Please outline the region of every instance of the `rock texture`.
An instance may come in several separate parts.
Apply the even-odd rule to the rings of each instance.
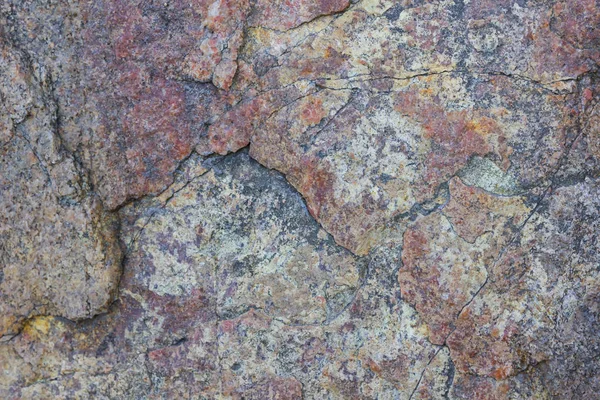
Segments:
[[[600,3],[595,0],[414,1],[410,0],[208,0],[132,1],[6,0],[0,6],[0,395],[7,399],[85,398],[298,399],[595,399],[600,391],[600,109]]]
[[[0,63],[2,70],[0,96],[2,100],[2,143],[0,165],[0,204],[2,208],[0,219],[0,336],[16,334],[27,318],[48,314],[73,319],[89,318],[106,309],[115,296],[121,265],[121,251],[118,241],[115,217],[105,212],[96,195],[90,190],[86,174],[76,158],[64,149],[59,135],[57,107],[42,76],[27,63],[26,57],[5,41],[0,43]]]

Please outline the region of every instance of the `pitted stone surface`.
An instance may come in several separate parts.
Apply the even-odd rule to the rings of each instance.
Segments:
[[[0,398],[466,399],[592,399],[600,392],[598,255],[600,154],[600,3],[596,0],[317,0],[60,1],[10,0],[0,3],[0,368]]]
[[[0,337],[7,338],[18,333],[26,319],[39,315],[50,314],[76,320],[91,317],[106,310],[116,293],[121,266],[121,251],[116,234],[117,220],[104,211],[97,197],[90,192],[87,179],[77,161],[65,151],[57,134],[56,107],[39,77],[25,61],[25,57],[0,37],[0,71],[3,123],[1,136],[4,141],[0,150],[0,298]]]

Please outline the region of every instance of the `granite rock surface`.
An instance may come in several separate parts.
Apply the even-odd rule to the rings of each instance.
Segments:
[[[600,390],[600,5],[597,0],[273,0],[198,0],[140,1],[4,0],[0,8],[0,399],[596,399]]]

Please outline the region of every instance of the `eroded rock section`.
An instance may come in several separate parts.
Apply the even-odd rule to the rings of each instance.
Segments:
[[[8,0],[0,3],[0,270],[0,398],[22,398],[457,399],[592,399],[600,392],[599,311],[600,153],[600,3],[596,0],[396,0],[268,0],[74,1]]]
[[[0,391],[4,398],[45,398],[57,393],[67,397],[107,396],[112,397],[254,398],[345,397],[385,394],[390,398],[409,395],[432,359],[437,358],[430,368],[440,373],[453,368],[447,350],[441,350],[425,339],[426,327],[413,309],[401,300],[390,263],[399,262],[399,253],[392,248],[365,260],[340,247],[309,215],[302,199],[280,174],[267,170],[243,153],[203,163],[201,157],[194,156],[186,162],[174,192],[149,204],[133,204],[123,209],[123,235],[129,245],[118,301],[109,314],[79,323],[48,317],[31,318],[21,334],[2,347],[1,364],[6,372]],[[447,390],[444,382],[431,388],[441,394]]]
[[[115,297],[121,266],[121,251],[116,233],[117,221],[106,213],[95,195],[91,192],[84,172],[76,159],[65,151],[57,134],[58,124],[56,107],[43,71],[32,69],[25,57],[0,36],[0,96],[2,100],[1,144],[0,151],[0,319],[0,336],[5,337],[17,334],[26,318],[49,314],[75,320],[89,318],[105,310]]]
[[[77,152],[84,166],[89,169],[94,186],[107,207],[113,209],[129,200],[165,189],[171,182],[173,172],[206,133],[207,126],[215,122],[228,109],[239,103],[241,98],[256,96],[242,88],[231,88],[234,78],[239,73],[239,53],[245,39],[244,32],[252,26],[262,24],[274,30],[291,29],[322,15],[344,10],[348,5],[348,0],[292,1],[205,0],[145,1],[54,2],[13,0],[3,2],[1,10],[6,31],[31,58],[34,65],[45,68],[52,81],[61,116],[62,137],[67,148]]]

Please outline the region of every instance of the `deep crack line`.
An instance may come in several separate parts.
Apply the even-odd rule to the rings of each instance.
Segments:
[[[430,358],[426,366],[425,367],[422,371],[418,381],[416,385],[412,391],[409,397],[409,400],[412,400],[413,397],[420,385],[426,371],[430,365],[444,347],[445,346],[439,346],[437,350],[434,355]]]

